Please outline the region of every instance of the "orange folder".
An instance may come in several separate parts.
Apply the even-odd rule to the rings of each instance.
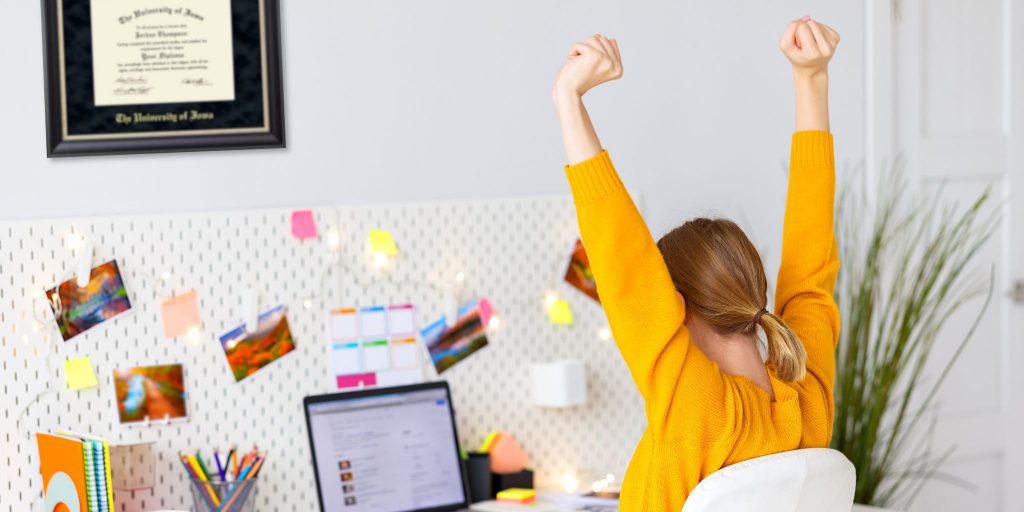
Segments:
[[[72,505],[66,501],[60,501],[54,504],[53,510],[45,512],[87,512],[89,505],[86,490],[85,463],[83,453],[83,445],[81,441],[64,436],[44,433],[36,433],[37,440],[45,503],[53,475],[60,473],[64,473],[71,479],[78,497],[78,510],[72,509]]]

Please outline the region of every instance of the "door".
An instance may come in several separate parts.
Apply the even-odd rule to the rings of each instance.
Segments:
[[[976,259],[976,270],[986,276],[994,270],[994,297],[977,330],[938,394],[933,448],[939,452],[951,447],[955,450],[923,490],[910,510],[1024,511],[1024,394],[1024,306],[1009,293],[1015,280],[1024,280],[1024,136],[1022,108],[1024,97],[1024,4],[1011,0],[865,0],[868,25],[868,156],[875,178],[887,169],[876,162],[899,155],[905,160],[908,179],[913,189],[941,194],[942,200],[968,204],[988,188],[996,195],[1004,221]],[[937,362],[950,358],[984,302],[981,298],[965,305],[960,313],[949,319],[933,353]]]

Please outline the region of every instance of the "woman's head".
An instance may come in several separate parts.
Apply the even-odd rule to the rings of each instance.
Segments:
[[[777,315],[761,312],[767,305],[767,280],[759,254],[742,230],[734,222],[724,219],[696,218],[676,228],[661,238],[657,245],[665,261],[675,286],[686,302],[688,315],[696,315],[721,335],[744,334],[755,334],[757,324],[764,330],[767,340],[767,362],[773,366],[779,378],[785,381],[801,380],[805,374],[806,355],[801,341]]]

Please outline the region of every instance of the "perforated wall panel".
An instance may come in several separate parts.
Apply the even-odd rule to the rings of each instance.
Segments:
[[[118,511],[192,508],[188,482],[176,456],[179,451],[254,444],[271,452],[259,484],[257,511],[315,511],[316,495],[301,404],[302,396],[332,391],[324,310],[334,307],[414,303],[421,327],[444,314],[449,289],[461,298],[490,297],[503,324],[490,335],[490,345],[443,375],[452,384],[460,437],[467,448],[477,446],[491,429],[512,432],[528,452],[540,485],[557,487],[567,474],[587,483],[609,472],[621,476],[643,428],[643,405],[613,342],[597,337],[606,320],[598,305],[561,281],[569,248],[577,233],[571,201],[561,197],[315,209],[321,239],[300,241],[290,236],[290,210],[0,223],[0,463],[0,511],[33,511],[42,492],[33,432],[65,428],[105,436],[116,442],[154,441],[154,488],[116,493]],[[94,264],[117,257],[134,299],[134,311],[65,343],[51,327],[37,332],[43,290],[71,276],[77,260],[67,235],[85,234],[95,241]],[[185,365],[189,421],[129,428],[118,425],[110,372],[119,367],[180,362]],[[297,350],[239,384],[231,376],[216,337],[243,321],[243,296],[252,285],[258,290],[261,309],[284,303]],[[590,389],[587,405],[566,409],[541,409],[530,404],[529,363],[569,358],[586,361]],[[163,338],[159,307],[164,296],[197,289],[204,328],[198,339]],[[392,230],[401,254],[383,271],[372,268],[363,246],[370,228]],[[63,360],[85,355],[93,359],[100,387],[72,392],[64,387]],[[549,290],[571,301],[577,322],[572,326],[553,326],[547,321],[542,300]],[[340,251],[335,261],[325,239],[332,228],[340,234]],[[454,277],[461,272],[467,277],[460,289]]]

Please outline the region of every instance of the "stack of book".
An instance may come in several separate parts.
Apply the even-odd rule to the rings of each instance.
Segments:
[[[64,431],[56,433],[36,433],[40,462],[40,468],[43,480],[44,500],[47,510],[53,510],[58,504],[62,504],[73,512],[106,512],[115,510],[110,465],[109,445],[105,440],[97,437]]]

